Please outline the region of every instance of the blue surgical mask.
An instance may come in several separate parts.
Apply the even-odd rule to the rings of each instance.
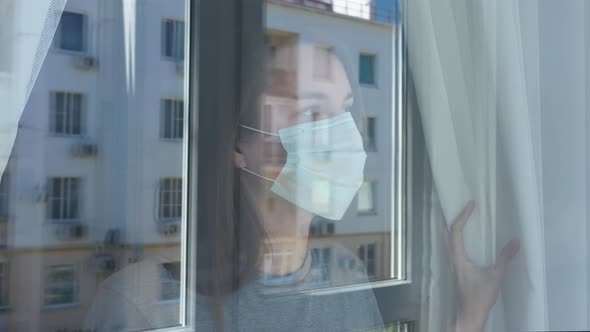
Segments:
[[[279,136],[282,144],[287,153],[286,163],[276,179],[267,178],[244,167],[245,171],[273,182],[271,191],[297,206],[322,217],[333,220],[341,220],[363,182],[366,155],[360,133],[350,113],[345,112],[332,118],[300,124],[279,130],[277,134],[242,125],[241,126],[247,129],[270,135]]]

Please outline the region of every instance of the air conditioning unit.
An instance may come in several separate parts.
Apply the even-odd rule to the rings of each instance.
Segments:
[[[175,235],[179,233],[180,231],[180,226],[178,222],[161,222],[158,227],[159,232],[163,235]]]
[[[109,229],[106,233],[104,239],[104,245],[107,246],[115,246],[120,244],[121,242],[121,233],[119,229]]]
[[[185,69],[184,65],[184,61],[177,61],[175,65],[176,72],[178,76],[183,76],[184,74],[184,69]]]
[[[32,193],[32,201],[38,203],[45,202],[47,199],[47,189],[45,185],[37,185],[33,188]]]
[[[320,234],[320,229],[319,225],[313,224],[310,226],[309,235],[312,236],[319,236]]]
[[[115,269],[116,265],[114,257],[112,255],[104,254],[99,254],[95,256],[95,268],[96,272],[102,273],[107,272],[113,272]]]
[[[323,233],[325,235],[333,235],[335,231],[335,226],[333,222],[329,222],[322,225],[324,226]]]
[[[77,240],[81,239],[85,237],[87,232],[87,226],[80,224],[61,224],[56,226],[56,235],[57,239],[62,240]]]
[[[88,71],[92,70],[96,70],[98,67],[98,61],[96,58],[89,56],[79,56],[78,58],[77,56],[75,64],[78,69]]]
[[[95,157],[98,153],[98,148],[96,144],[81,143],[77,143],[72,145],[71,149],[71,153],[73,157],[80,158],[84,158]]]

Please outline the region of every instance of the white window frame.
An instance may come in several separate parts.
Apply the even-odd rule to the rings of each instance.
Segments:
[[[161,53],[163,58],[169,60],[173,61],[178,62],[184,61],[185,57],[186,48],[185,43],[185,39],[187,39],[182,37],[187,35],[186,30],[186,21],[182,19],[172,18],[167,17],[162,19],[161,28]],[[172,23],[172,33],[173,37],[171,54],[167,54],[167,25]]]
[[[50,91],[50,108],[49,131],[52,136],[75,137],[80,137],[84,135],[84,127],[86,103],[86,95],[80,92],[64,91]],[[57,131],[57,117],[58,113],[63,113],[62,126],[62,131]],[[59,95],[63,95],[63,109],[58,111],[57,104],[57,100]],[[79,134],[74,131],[76,117],[74,116],[77,111],[79,116],[77,118],[79,122],[78,126],[79,130]],[[80,109],[75,109],[75,98],[80,97]]]
[[[395,143],[392,149],[392,180],[383,182],[382,189],[397,193],[388,204],[392,205],[391,218],[391,243],[382,245],[392,252],[390,272],[391,279],[372,281],[360,284],[337,286],[300,292],[315,296],[337,297],[344,296],[350,292],[374,292],[380,306],[385,308],[382,312],[385,323],[416,321],[420,318],[420,308],[415,304],[420,302],[421,284],[415,280],[420,280],[422,274],[418,260],[413,260],[412,257],[420,257],[421,248],[420,243],[424,226],[420,221],[423,217],[423,201],[419,207],[413,205],[414,199],[419,200],[424,191],[421,186],[428,186],[428,180],[418,179],[422,174],[412,168],[424,169],[424,164],[428,162],[423,144],[420,129],[414,130],[414,125],[419,124],[419,119],[409,111],[413,87],[407,85],[406,36],[405,28],[407,19],[403,10],[406,0],[401,0],[400,4],[403,22],[394,29],[396,40],[394,47],[395,60],[393,66],[393,80],[397,83],[392,86],[392,96],[395,112],[392,118],[392,139]],[[191,74],[191,82],[199,87],[199,94],[189,95],[192,105],[199,105],[199,97],[215,91],[218,87],[199,82],[199,71],[197,67]],[[201,44],[210,45],[197,38],[192,39],[190,61],[200,62],[206,54],[208,60],[212,53],[199,53]],[[216,19],[227,19],[227,9],[214,7],[214,13],[207,12]],[[190,122],[194,131],[198,130],[200,114]],[[196,23],[193,19],[190,31],[199,32],[202,22]],[[201,155],[196,144],[190,151],[198,159]],[[195,199],[190,210],[196,210],[199,203]],[[414,151],[414,141],[423,145]],[[417,223],[407,223],[406,220],[415,218]],[[388,308],[406,308],[407,310],[388,310]],[[197,182],[194,178],[189,184],[197,186]],[[196,15],[200,11],[194,10],[191,15]],[[236,27],[235,22],[231,20],[231,26]],[[196,246],[191,242],[191,247],[194,251]],[[406,325],[401,331],[409,331]],[[387,326],[399,326],[396,323]],[[414,194],[415,187],[419,193]],[[374,80],[379,81],[377,75]],[[206,115],[203,119],[210,119]],[[371,220],[368,218],[362,222]],[[231,10],[235,10],[232,5]]]
[[[88,47],[89,43],[88,38],[88,16],[85,12],[73,9],[67,8],[62,14],[66,13],[78,15],[82,16],[82,50],[71,50],[62,48],[61,41],[62,43],[62,32],[63,34],[61,22],[57,29],[53,41],[53,49],[59,52],[63,53],[67,53],[75,55],[84,55],[88,53]]]
[[[177,98],[163,98],[161,101],[160,139],[167,141],[173,141],[182,142],[184,135],[184,100]],[[165,128],[167,123],[170,128]]]
[[[77,266],[70,264],[61,264],[57,265],[51,265],[46,267],[45,272],[43,300],[42,302],[45,308],[60,308],[67,307],[76,306],[80,304],[80,293],[79,276],[79,272]],[[53,303],[47,303],[48,289],[52,286],[49,279],[53,270],[60,270],[58,269],[70,270],[73,275],[73,279],[71,287],[73,291],[73,302]]]
[[[333,72],[333,66],[332,59],[331,55],[333,54],[334,50],[333,46],[326,45],[322,44],[315,44],[312,50],[313,54],[312,55],[313,59],[312,64],[312,75],[314,80],[321,81],[332,81],[334,73]],[[327,55],[327,64],[318,64],[320,52],[323,55]],[[324,71],[326,72],[319,72]]]
[[[57,177],[49,177],[47,181],[47,220],[51,222],[79,222],[82,218],[82,206],[83,186],[81,177],[55,176]],[[66,210],[71,209],[70,204],[76,204],[77,215],[71,217],[67,215],[70,213]],[[59,196],[53,196],[54,182],[56,180],[60,183],[56,184],[61,187]],[[60,202],[60,212],[54,215],[53,206],[53,202],[57,200]],[[76,185],[77,197],[72,197],[76,194],[72,194],[72,185]],[[68,185],[66,183],[71,181],[73,182]]]
[[[173,222],[180,221],[182,217],[183,201],[182,197],[183,193],[183,184],[182,177],[164,177],[160,179],[158,189],[158,198],[157,202],[158,210],[157,219],[161,222]],[[170,198],[170,202],[166,204],[164,201],[164,195],[168,194]],[[169,213],[167,216],[164,211],[165,206],[168,208]],[[176,211],[177,208],[181,211],[179,215],[171,211]],[[176,197],[180,197],[180,200],[176,201]]]
[[[357,66],[358,70],[358,82],[361,87],[370,88],[377,88],[378,86],[379,79],[378,74],[379,58],[377,53],[365,52],[360,52],[358,58],[358,62]],[[361,74],[360,70],[361,58],[362,56],[368,57],[372,57],[373,59],[373,78],[374,82],[373,83],[369,83],[361,82]]]
[[[367,115],[366,128],[367,138],[366,147],[365,147],[367,151],[372,152],[377,152],[378,150],[378,123],[377,116],[369,115],[368,117]],[[373,132],[371,137],[370,133],[370,127],[372,121],[373,127]]]
[[[376,267],[377,257],[377,249],[378,245],[375,243],[368,243],[364,244],[358,245],[357,252],[360,260],[362,261],[367,273],[367,277],[371,280],[377,277],[377,271]],[[372,246],[373,252],[373,258],[368,258],[368,251]],[[369,261],[372,260],[373,274],[369,273]],[[360,253],[361,249],[363,252],[363,254]]]
[[[378,214],[378,207],[377,203],[378,193],[378,184],[376,180],[366,179],[363,181],[363,185],[369,185],[369,187],[371,198],[372,207],[368,210],[361,210],[359,207],[359,203],[362,187],[361,188],[357,196],[357,216],[374,216]]]

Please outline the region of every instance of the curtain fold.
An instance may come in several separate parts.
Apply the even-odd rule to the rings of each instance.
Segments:
[[[446,261],[439,250],[442,239],[442,223],[451,224],[469,200],[475,200],[477,208],[466,227],[464,237],[467,253],[474,262],[483,265],[493,264],[499,249],[511,238],[519,238],[522,248],[519,257],[513,262],[504,284],[509,289],[519,286],[520,302],[513,302],[513,294],[500,295],[488,323],[487,331],[502,331],[518,329],[543,330],[547,325],[547,310],[542,200],[538,127],[538,102],[529,102],[538,90],[538,68],[524,66],[524,55],[534,51],[535,44],[530,42],[523,46],[519,6],[528,6],[527,10],[534,10],[530,1],[525,3],[503,0],[487,2],[460,0],[408,0],[408,61],[415,89],[436,191],[434,195],[440,202],[440,215],[434,211],[431,219],[432,239],[430,265],[432,275],[429,290],[422,302],[429,306],[427,318],[428,326],[446,326],[454,314],[444,307],[453,302],[447,289],[452,279],[441,262]],[[527,12],[527,34],[534,30],[534,12]],[[505,196],[511,196],[510,209],[506,211]]]
[[[51,43],[67,0],[0,0],[0,176],[4,171],[7,163],[17,134],[19,121]]]

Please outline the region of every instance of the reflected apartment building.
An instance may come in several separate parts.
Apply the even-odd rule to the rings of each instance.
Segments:
[[[119,270],[148,261],[153,263],[149,273],[142,273],[126,285],[141,284],[145,301],[151,303],[154,328],[179,324],[183,153],[184,137],[184,73],[185,5],[183,0],[139,0],[132,7],[119,0],[69,0],[58,30],[22,117],[17,138],[10,161],[0,183],[0,311],[0,328],[10,331],[78,331],[83,328],[101,285]],[[392,251],[393,216],[392,153],[393,146],[395,26],[387,22],[388,15],[356,0],[279,1],[269,0],[266,12],[269,53],[276,52],[271,65],[270,90],[264,101],[264,120],[270,128],[281,127],[281,111],[295,101],[284,86],[297,85],[307,75],[317,75],[313,68],[326,68],[325,63],[320,66],[302,64],[298,48],[287,46],[305,43],[313,46],[316,62],[328,58],[321,55],[335,52],[346,68],[351,84],[357,86],[362,100],[350,106],[363,111],[367,159],[365,173],[366,181],[342,221],[314,220],[310,230],[310,247],[316,264],[323,266],[321,280],[330,280],[346,269],[366,268],[370,279],[390,279],[396,253]],[[270,137],[265,145],[267,174],[278,172],[284,159],[280,142]],[[339,259],[340,247],[358,254],[359,261]]]

